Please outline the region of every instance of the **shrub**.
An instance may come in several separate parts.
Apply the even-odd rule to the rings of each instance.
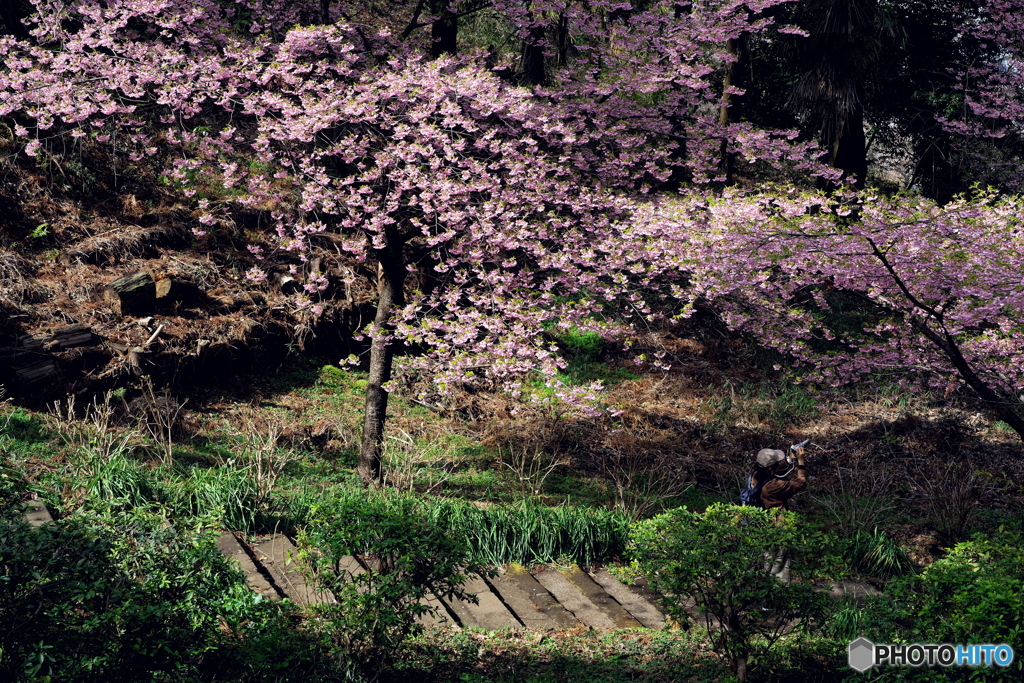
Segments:
[[[174,527],[159,513],[138,509],[129,511],[83,512],[34,529],[13,514],[0,521],[0,624],[0,679],[8,680],[127,681],[196,677],[205,660],[226,642],[222,626],[236,634],[244,632],[246,623],[266,623],[271,614],[254,612],[260,600],[245,584],[242,576],[215,547],[216,534],[201,524],[191,528]]]
[[[303,556],[309,561],[321,586],[334,593],[338,604],[319,608],[322,629],[329,641],[332,652],[352,677],[375,681],[393,654],[408,638],[422,629],[416,620],[432,610],[425,602],[429,594],[475,600],[463,591],[462,585],[470,574],[487,574],[488,570],[471,559],[471,550],[464,538],[431,521],[417,500],[406,496],[390,496],[358,491],[347,491],[335,500],[314,507],[308,529],[300,538]],[[368,567],[364,572],[345,564],[346,557],[360,557]]]
[[[916,593],[916,618],[922,635],[934,642],[969,643],[1007,643],[1018,652],[1024,651],[1024,540],[1018,534],[1003,534],[990,540],[977,535],[973,540],[957,544],[947,556],[936,561],[911,585]],[[1024,660],[1018,659],[1012,667],[1012,673],[1007,680],[1020,680]]]
[[[767,511],[757,508],[715,503],[702,514],[680,508],[634,525],[632,551],[655,591],[673,598],[664,600],[666,613],[681,624],[689,622],[684,596],[693,598],[715,650],[742,681],[746,680],[747,662],[752,658],[761,659],[785,633],[808,632],[819,628],[827,611],[828,596],[813,590],[810,581],[832,562],[821,554],[835,542],[798,524],[795,513]],[[766,554],[772,548],[788,548],[792,554],[792,583],[783,583],[774,577],[766,565]]]

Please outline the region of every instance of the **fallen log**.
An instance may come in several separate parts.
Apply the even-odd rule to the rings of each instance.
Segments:
[[[35,383],[48,378],[57,373],[57,366],[56,361],[52,358],[43,358],[22,365],[14,368],[15,375],[20,383],[25,384]]]
[[[201,302],[203,298],[203,293],[198,286],[191,282],[166,276],[161,277],[155,281],[155,298],[158,305],[180,302],[186,304],[195,304]]]
[[[156,284],[151,274],[145,271],[142,271],[119,278],[110,283],[104,292],[104,300],[114,311],[121,315],[130,315],[150,312],[154,308],[156,301]]]
[[[80,323],[71,324],[57,327],[52,330],[52,335],[55,340],[59,342],[61,348],[65,349],[88,344],[93,343],[93,334],[91,330],[87,325]]]

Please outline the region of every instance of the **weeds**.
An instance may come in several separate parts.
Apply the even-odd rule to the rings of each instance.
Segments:
[[[269,421],[265,430],[261,431],[250,413],[245,419],[242,434],[242,443],[238,453],[224,463],[228,467],[236,467],[245,472],[255,485],[255,498],[259,501],[266,501],[286,466],[298,459],[298,455],[291,449],[282,450],[279,446],[283,430],[279,422]]]
[[[906,551],[885,531],[875,528],[870,531],[863,529],[856,531],[851,539],[849,552],[852,568],[870,576],[885,578],[913,572],[913,564]]]
[[[500,463],[514,474],[517,489],[522,496],[540,496],[544,489],[545,482],[554,471],[567,463],[567,460],[554,455],[547,454],[544,450],[537,448],[510,446],[507,452],[500,455]]]
[[[667,502],[677,500],[685,494],[693,485],[686,473],[680,468],[657,461],[652,465],[646,455],[636,450],[631,450],[624,454],[620,453],[606,460],[605,468],[614,491],[616,509],[632,521],[636,521],[664,511]]]
[[[259,487],[254,479],[244,470],[221,467],[209,469],[196,469],[186,474],[173,474],[168,479],[166,489],[168,506],[179,516],[203,516],[216,515],[227,528],[253,533],[258,527],[262,500],[259,494]]]
[[[114,428],[115,412],[111,402],[113,396],[111,392],[106,392],[101,400],[96,398],[84,408],[82,416],[78,417],[76,413],[74,396],[69,397],[64,403],[55,402],[47,418],[50,427],[71,450],[100,462],[104,462],[112,458],[129,453],[139,444],[141,436],[136,429],[118,430]]]
[[[444,459],[445,453],[442,443],[436,441],[423,445],[418,444],[409,433],[399,429],[399,435],[391,434],[385,439],[382,455],[383,484],[394,489],[411,493],[415,491],[418,481],[424,473],[427,481],[423,482],[425,492],[430,493],[450,478],[450,472],[430,467]]]
[[[955,461],[951,461],[935,475],[918,477],[915,482],[924,493],[926,506],[934,527],[950,541],[962,538],[966,530],[976,517],[978,512],[978,501],[985,493],[993,488],[992,475],[984,471],[971,469],[970,465]]]
[[[466,537],[476,554],[488,562],[498,566],[512,562],[525,565],[554,562],[562,558],[581,565],[591,565],[608,560],[623,553],[628,536],[629,520],[619,512],[605,509],[587,509],[565,505],[553,508],[525,499],[517,504],[481,508],[467,503],[448,500],[433,500],[428,503],[427,514],[430,519],[448,529],[450,533]]]
[[[747,422],[753,424],[762,424],[772,429],[781,429],[809,418],[818,411],[817,400],[801,387],[787,384],[779,387],[764,382],[735,384],[727,379],[723,386],[708,385],[706,390],[713,395],[705,401],[704,411],[711,421],[721,425],[731,422]]]
[[[892,473],[877,466],[868,472],[839,467],[835,468],[835,477],[822,486],[824,493],[820,495],[811,495],[811,499],[828,513],[834,521],[841,533],[849,534],[877,528],[896,507],[896,500],[891,491]]]
[[[173,463],[173,451],[174,435],[181,413],[186,401],[180,401],[172,397],[169,386],[157,393],[150,376],[143,376],[141,381],[143,413],[140,417],[161,454],[164,467],[170,467]]]

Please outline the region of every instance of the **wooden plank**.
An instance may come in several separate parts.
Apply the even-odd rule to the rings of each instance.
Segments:
[[[590,575],[594,581],[599,585],[621,605],[635,619],[646,628],[659,629],[663,627],[665,621],[664,616],[656,606],[648,599],[630,587],[620,582],[608,573],[606,569],[602,568]]]
[[[277,600],[281,598],[275,589],[259,571],[236,537],[230,532],[222,533],[216,543],[218,548],[223,554],[237,562],[245,574],[248,585],[254,590],[268,599]]]

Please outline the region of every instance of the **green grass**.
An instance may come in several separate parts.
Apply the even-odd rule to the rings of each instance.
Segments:
[[[464,502],[442,499],[427,503],[428,516],[434,521],[467,538],[476,553],[490,563],[499,566],[512,562],[524,565],[568,560],[581,565],[589,565],[607,561],[623,553],[628,537],[629,519],[611,510],[569,506],[547,507],[526,499],[517,504],[493,506],[482,508]]]

